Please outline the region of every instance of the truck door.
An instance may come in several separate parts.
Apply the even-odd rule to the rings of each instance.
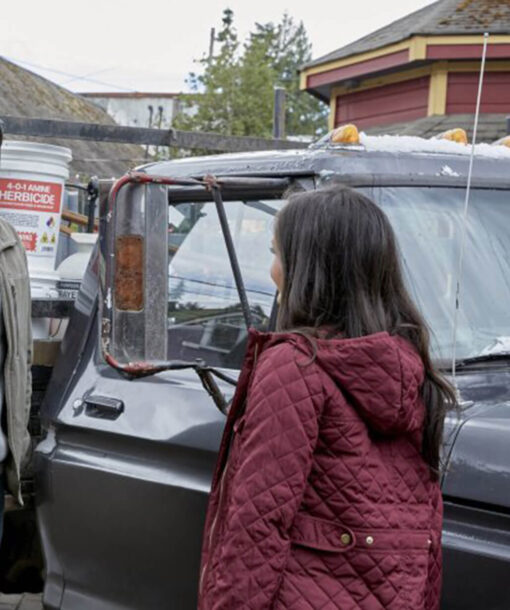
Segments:
[[[496,610],[510,607],[510,588],[506,583],[510,570],[510,457],[508,449],[510,436],[510,405],[508,401],[510,378],[506,365],[490,365],[487,371],[495,382],[488,388],[466,387],[465,394],[476,399],[476,392],[485,394],[477,400],[480,410],[462,425],[455,441],[443,485],[444,509],[443,553],[444,557],[444,578],[442,606],[452,610],[467,608],[484,608]]]

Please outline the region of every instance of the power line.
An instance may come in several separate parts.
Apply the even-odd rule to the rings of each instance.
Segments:
[[[4,58],[13,63],[22,64],[35,69],[47,71],[74,79],[75,80],[82,80],[88,82],[122,90],[128,92],[135,92],[135,90],[131,88],[127,88],[98,80],[89,78],[86,76],[81,76],[52,68],[36,64],[4,55]]]
[[[76,80],[86,80],[88,77],[97,75],[98,74],[110,71],[114,68],[105,68],[107,69],[98,70],[88,73],[78,77],[74,77],[59,84],[62,86],[64,86]]]

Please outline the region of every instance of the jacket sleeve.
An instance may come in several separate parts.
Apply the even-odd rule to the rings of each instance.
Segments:
[[[306,364],[308,357],[298,352],[287,342],[269,349],[262,355],[247,396],[247,405],[236,442],[237,448],[231,454],[233,473],[226,506],[219,517],[224,520],[216,562],[212,567],[210,597],[206,607],[215,609],[240,608],[255,610],[270,608],[277,593],[290,550],[289,531],[302,500],[318,435],[318,420],[322,406],[322,385],[316,364]]]
[[[33,341],[32,330],[31,307],[30,286],[28,289],[29,300],[27,322],[27,368],[26,391],[25,403],[29,414],[31,409],[32,385],[32,369],[31,369],[33,361]]]
[[[31,410],[32,384],[33,341],[32,326],[32,311],[30,279],[28,268],[28,263],[25,249],[19,241],[20,254],[23,258],[26,274],[24,293],[21,298],[22,302],[18,303],[18,306],[25,315],[20,315],[19,323],[24,326],[23,330],[27,341],[22,345],[25,351],[26,365],[26,377],[25,381],[26,385],[23,400],[24,404],[25,428],[25,436],[24,440],[25,444],[23,454],[21,457],[21,467],[22,473],[25,468],[30,467],[33,457],[33,451],[35,447],[35,440],[31,439],[28,427]]]

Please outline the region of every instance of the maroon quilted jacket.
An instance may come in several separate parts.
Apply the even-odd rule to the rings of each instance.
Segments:
[[[316,340],[317,352],[314,360],[309,342],[299,334],[263,334],[251,331],[246,359],[226,425],[214,479],[205,526],[199,596],[199,610],[263,609],[330,610],[438,610],[441,579],[440,547],[442,508],[440,490],[420,454],[424,409],[418,393],[424,377],[421,360],[407,341],[384,332],[357,339]]]

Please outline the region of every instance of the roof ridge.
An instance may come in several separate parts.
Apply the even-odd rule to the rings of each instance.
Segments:
[[[510,9],[509,0],[438,0],[396,20],[304,65],[302,69],[376,50],[405,40],[414,35],[438,35],[451,34],[458,35],[480,33],[491,30],[495,33],[510,33]]]
[[[444,0],[436,0],[436,1],[401,17],[375,30],[368,33],[360,38],[345,45],[344,46],[307,63],[302,67],[304,68],[323,63],[327,60],[328,57],[336,54],[343,50],[355,45],[361,44],[365,41],[373,38],[401,23],[407,21],[421,13],[428,13],[431,8],[446,1]],[[408,35],[412,35],[411,31]],[[356,52],[351,53],[356,55]],[[384,43],[383,46],[388,43]]]

